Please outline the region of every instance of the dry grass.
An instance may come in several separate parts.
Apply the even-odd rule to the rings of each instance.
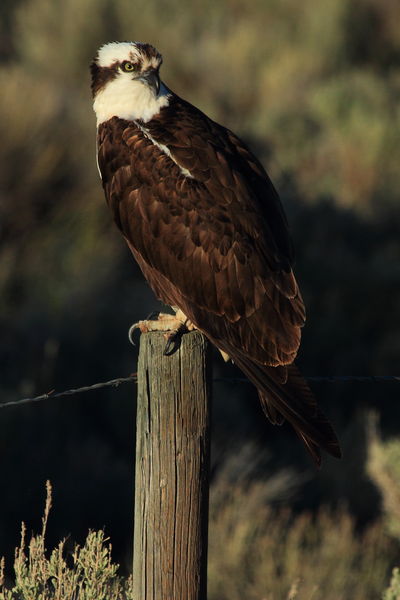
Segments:
[[[41,534],[32,535],[28,544],[26,540],[26,526],[22,524],[20,546],[16,549],[14,562],[15,584],[11,589],[6,589],[4,573],[4,558],[0,565],[0,600],[127,600],[132,598],[131,580],[124,580],[117,575],[119,566],[111,561],[111,546],[103,531],[90,531],[83,546],[75,545],[71,554],[67,556],[64,539],[48,554],[45,545],[46,530],[51,504],[51,486],[48,481],[46,486],[47,494]]]

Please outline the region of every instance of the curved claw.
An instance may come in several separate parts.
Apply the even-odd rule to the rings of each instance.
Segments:
[[[179,348],[181,343],[182,337],[188,330],[185,324],[181,324],[180,327],[169,336],[163,352],[163,356],[170,356],[176,352]]]
[[[133,336],[135,329],[145,330],[144,329],[143,327],[146,322],[151,321],[156,321],[160,315],[160,311],[152,311],[146,318],[144,321],[139,321],[130,326],[129,330],[128,331],[128,338],[131,344],[135,346],[136,345],[133,339]]]
[[[136,345],[134,341],[133,336],[135,329],[137,329],[137,323],[131,325],[128,331],[128,338],[130,343],[134,346]]]

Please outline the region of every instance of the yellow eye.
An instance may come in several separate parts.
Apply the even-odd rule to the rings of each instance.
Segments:
[[[121,67],[122,71],[127,72],[131,72],[135,69],[134,64],[128,61],[126,61],[122,63]]]

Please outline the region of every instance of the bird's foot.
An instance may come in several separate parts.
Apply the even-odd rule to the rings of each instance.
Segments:
[[[136,329],[139,329],[141,333],[145,333],[155,331],[174,331],[182,324],[182,320],[177,318],[176,315],[163,313],[153,312],[145,320],[141,320],[135,323],[129,328],[128,335],[130,341],[133,345],[133,335]]]
[[[153,313],[146,319],[133,324],[129,329],[128,336],[130,341],[134,346],[133,335],[137,328],[143,333],[154,331],[163,331],[167,342],[164,351],[164,355],[169,356],[173,354],[179,348],[181,340],[183,334],[196,328],[190,320],[178,309],[175,315],[163,313]]]

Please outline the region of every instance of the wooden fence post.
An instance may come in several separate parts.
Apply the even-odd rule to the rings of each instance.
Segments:
[[[163,356],[166,340],[162,333],[156,332],[141,335],[138,374],[137,426],[134,523],[133,594],[134,600],[206,600],[209,469],[211,372],[210,348],[206,339],[200,332],[194,331],[183,336],[180,349],[170,357]]]

